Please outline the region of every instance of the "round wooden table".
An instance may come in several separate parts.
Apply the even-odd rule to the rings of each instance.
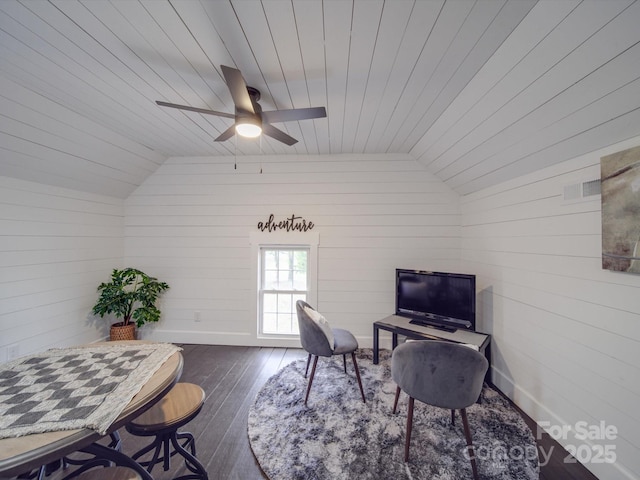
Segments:
[[[12,438],[0,439],[0,478],[9,478],[38,468],[79,450],[98,456],[103,455],[116,464],[133,468],[141,474],[144,479],[151,479],[150,475],[135,462],[124,454],[95,443],[104,437],[91,429],[76,429],[35,434]],[[166,360],[133,398],[110,427],[107,434],[114,432],[151,407],[169,391],[182,375],[183,359],[181,352],[176,352]]]

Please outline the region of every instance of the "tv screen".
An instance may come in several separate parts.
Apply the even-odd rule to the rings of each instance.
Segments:
[[[459,328],[475,331],[475,275],[396,269],[396,314],[414,319],[421,323],[451,330]]]

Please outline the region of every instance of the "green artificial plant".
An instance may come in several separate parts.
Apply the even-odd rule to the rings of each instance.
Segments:
[[[137,328],[148,322],[158,322],[161,312],[155,305],[160,294],[169,288],[168,284],[148,275],[141,271],[133,268],[126,268],[121,270],[113,269],[110,283],[101,283],[96,290],[101,294],[93,309],[93,314],[102,317],[107,314],[113,314],[117,318],[121,318],[122,322],[115,325],[128,325],[135,321]]]

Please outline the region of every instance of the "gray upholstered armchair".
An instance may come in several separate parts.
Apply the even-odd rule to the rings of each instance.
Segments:
[[[314,377],[319,356],[330,357],[334,355],[342,355],[344,368],[346,374],[346,355],[351,354],[354,367],[363,402],[366,402],[359,370],[356,359],[355,352],[358,347],[358,343],[354,336],[347,330],[330,327],[324,318],[308,304],[301,300],[297,300],[296,306],[301,342],[303,348],[308,352],[308,356],[305,377],[307,376],[311,357],[314,356],[314,361],[306,392],[305,401],[306,406]]]
[[[414,399],[427,404],[452,410],[452,423],[454,422],[456,409],[460,409],[474,479],[478,480],[478,475],[471,435],[465,408],[476,402],[481,392],[485,374],[488,368],[488,361],[482,354],[466,346],[442,341],[412,341],[400,345],[393,351],[391,371],[393,380],[398,384],[392,413],[396,412],[400,390],[404,391],[410,396],[407,417],[407,428],[405,444],[405,463],[409,458],[409,450],[413,417]]]

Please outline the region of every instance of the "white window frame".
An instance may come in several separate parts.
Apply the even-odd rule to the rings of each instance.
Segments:
[[[260,249],[260,283],[258,291],[259,319],[259,334],[264,335],[281,335],[287,337],[297,336],[297,319],[295,315],[296,311],[294,302],[296,298],[308,301],[309,272],[308,263],[311,249],[307,246],[266,246],[262,245]],[[305,259],[305,274],[304,289],[297,290],[292,284],[290,288],[266,288],[265,282],[266,258],[267,252],[277,252],[276,256],[280,258],[281,253],[297,255],[292,252],[304,253]],[[277,299],[281,296],[288,297],[291,302],[290,306],[291,310],[290,322],[286,322],[288,326],[282,325],[286,331],[267,331],[265,315],[265,297],[275,295]],[[286,312],[279,312],[279,304],[278,306],[277,321],[276,330],[280,330],[280,321],[285,319],[279,319],[283,313],[286,317]],[[278,266],[278,273],[284,273]],[[289,268],[293,268],[292,264]]]
[[[307,303],[313,306],[317,305],[317,273],[319,236],[317,232],[254,232],[250,235],[252,263],[252,289],[250,293],[252,300],[252,310],[255,314],[256,338],[266,338],[295,339],[299,338],[299,334],[268,334],[262,333],[260,295],[260,258],[262,249],[288,249],[303,248],[308,249],[307,267],[308,275]]]

